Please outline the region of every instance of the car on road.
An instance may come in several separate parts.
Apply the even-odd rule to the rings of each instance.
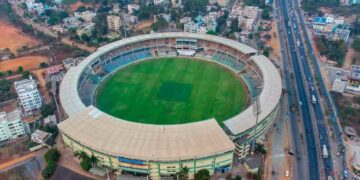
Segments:
[[[287,177],[289,177],[289,172],[290,171],[286,170],[285,175]]]
[[[346,170],[345,169],[343,174],[346,179],[349,175],[348,171]]]

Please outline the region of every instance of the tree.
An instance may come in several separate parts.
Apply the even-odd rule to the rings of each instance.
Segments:
[[[188,180],[188,175],[189,169],[185,166],[186,167],[181,167],[180,173],[179,171],[176,176],[178,180]]]
[[[157,31],[160,29],[162,29],[168,26],[168,22],[162,17],[159,17],[157,22],[153,23],[151,26],[152,30]]]
[[[47,179],[49,178],[55,173],[57,165],[56,163],[51,163],[49,164],[48,164],[42,172],[43,173],[41,173],[44,178]]]
[[[316,42],[316,46],[322,56],[324,56],[333,61],[337,62],[338,67],[339,66],[342,66],[346,52],[346,48],[345,43],[343,40],[330,40],[326,37],[322,35],[322,36],[315,37],[314,40]]]
[[[60,152],[56,149],[49,149],[44,156],[44,158],[46,162],[46,163],[50,164],[52,162],[56,163],[56,161],[57,163],[60,157]]]
[[[198,171],[195,175],[194,179],[197,180],[210,180],[211,176],[210,178],[210,174],[208,170],[206,169],[202,169]]]
[[[13,73],[13,71],[11,70],[7,70],[7,74],[10,75],[14,74]]]
[[[41,109],[40,107],[40,112],[43,118],[44,116],[44,118],[50,115],[53,115],[56,108],[53,102],[50,103],[42,105]]]
[[[0,77],[2,77],[6,74],[5,73],[0,71]]]
[[[22,78],[27,79],[28,79],[31,73],[29,72],[31,71],[24,71],[22,74]]]
[[[238,18],[236,18],[232,20],[231,23],[230,28],[232,32],[238,32],[239,30]]]
[[[11,99],[16,97],[16,95],[12,90],[11,92],[12,82],[6,79],[0,79],[0,102],[3,102]]]
[[[354,50],[357,50],[355,51],[360,52],[360,37],[356,37],[358,38],[355,38],[352,44],[352,48],[354,48]]]
[[[270,14],[270,7],[268,6],[266,6],[263,10],[261,14],[261,17],[266,20],[267,20],[271,19]]]
[[[183,0],[182,3],[184,11],[188,13],[193,17],[195,17],[201,14],[205,14],[206,12],[206,7],[208,4],[209,3],[208,0]]]
[[[46,62],[42,62],[38,65],[42,68],[45,68],[49,66]]]
[[[91,39],[90,38],[88,35],[84,33],[84,34],[81,35],[81,40],[85,41],[85,42],[89,43]]]
[[[80,163],[81,168],[86,171],[89,171],[91,168],[92,167],[91,162],[89,158],[84,158],[86,159],[83,159]]]
[[[264,145],[262,144],[256,144],[255,152],[257,152],[265,155],[267,152]]]
[[[269,48],[265,48],[263,52],[263,55],[267,57],[269,57],[270,51],[269,53]]]
[[[217,35],[217,32],[212,30],[210,30],[206,32],[206,34],[213,35]]]
[[[24,69],[23,68],[22,66],[19,66],[17,70],[17,73],[22,73]]]

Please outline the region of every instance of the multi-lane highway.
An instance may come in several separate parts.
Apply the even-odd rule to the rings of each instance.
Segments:
[[[297,0],[292,1],[280,0],[275,2],[276,7],[275,10],[275,18],[278,19],[278,28],[281,36],[283,35],[285,39],[280,38],[280,44],[281,44],[285,70],[284,71],[285,79],[289,85],[286,87],[290,87],[289,96],[289,104],[292,98],[290,96],[296,96],[298,101],[293,105],[297,104],[300,110],[300,114],[303,124],[306,143],[306,151],[297,150],[295,153],[299,153],[303,152],[307,158],[306,162],[307,166],[306,170],[302,169],[303,165],[296,163],[298,167],[294,167],[294,177],[303,177],[307,174],[306,179],[322,179],[328,176],[333,176],[334,169],[332,157],[332,146],[331,141],[329,138],[327,125],[318,89],[328,98],[328,92],[322,87],[322,78],[320,73],[314,76],[308,59],[309,51],[310,55],[314,56],[312,49],[305,47],[305,41],[309,47],[309,40],[306,32],[302,34],[300,27],[305,31],[305,27]],[[302,144],[298,144],[300,140],[296,140],[296,133],[294,127],[293,128],[294,149],[295,148],[301,147]],[[323,158],[322,149],[325,145],[330,155],[326,158]],[[294,85],[296,94],[292,94],[290,82]],[[291,68],[287,69],[286,64],[288,60]],[[316,61],[316,57],[310,57],[313,63]],[[318,80],[321,87],[317,87]],[[289,74],[294,80],[288,78]],[[306,36],[304,41],[303,36]],[[296,122],[291,123],[295,124]]]

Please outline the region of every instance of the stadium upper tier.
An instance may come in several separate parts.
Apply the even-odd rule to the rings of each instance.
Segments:
[[[123,65],[119,62],[126,62],[124,66],[139,59],[145,59],[153,53],[148,48],[133,56],[127,56],[132,50],[129,45],[139,43],[143,46],[157,46],[147,43],[151,40],[166,40],[165,48],[157,48],[158,56],[162,56],[160,52],[166,52],[164,56],[177,56],[168,52],[171,46],[178,54],[197,57],[197,52],[204,51],[200,58],[206,59],[222,65],[236,73],[244,79],[248,79],[248,83],[254,83],[253,93],[260,98],[261,110],[258,120],[259,124],[277,109],[282,90],[281,77],[273,64],[264,56],[256,54],[256,50],[244,44],[217,36],[189,33],[169,32],[136,36],[111,43],[102,47],[86,58],[77,66],[70,69],[66,74],[60,86],[60,98],[62,106],[69,118],[58,125],[60,131],[67,137],[78,143],[97,151],[114,156],[131,158],[144,160],[173,161],[184,159],[207,157],[235,150],[235,146],[214,119],[193,123],[174,125],[155,125],[136,123],[116,118],[102,112],[88,102],[84,105],[84,99],[80,98],[79,91],[84,72],[95,72],[94,67],[101,63],[103,69],[109,74]],[[246,110],[224,122],[226,128],[230,131],[232,136],[236,136],[256,126],[256,117],[250,105]],[[187,43],[181,43],[181,49],[177,50],[176,39],[182,42],[190,41]],[[202,48],[196,47],[196,41],[203,41]],[[99,82],[98,77],[93,77],[92,81]],[[103,58],[110,53],[111,58]],[[115,50],[118,54],[112,55]],[[205,53],[204,49],[209,49]],[[89,96],[89,101],[93,97]]]

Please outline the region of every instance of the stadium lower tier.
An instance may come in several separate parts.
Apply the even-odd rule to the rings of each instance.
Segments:
[[[98,163],[103,166],[115,171],[120,174],[131,174],[141,176],[148,176],[152,179],[164,179],[173,177],[177,172],[181,171],[181,169],[186,167],[188,171],[189,178],[193,178],[194,174],[199,170],[203,169],[207,169],[210,173],[212,175],[218,172],[224,173],[232,169],[233,155],[234,151],[230,151],[220,154],[212,154],[205,157],[195,157],[192,159],[181,159],[180,157],[178,161],[166,161],[150,160],[132,159],[125,157],[106,154],[97,151],[83,145],[70,138],[70,137],[63,133],[62,132],[62,136],[66,146],[70,148],[75,152],[85,152],[89,156],[94,156],[98,159]]]

